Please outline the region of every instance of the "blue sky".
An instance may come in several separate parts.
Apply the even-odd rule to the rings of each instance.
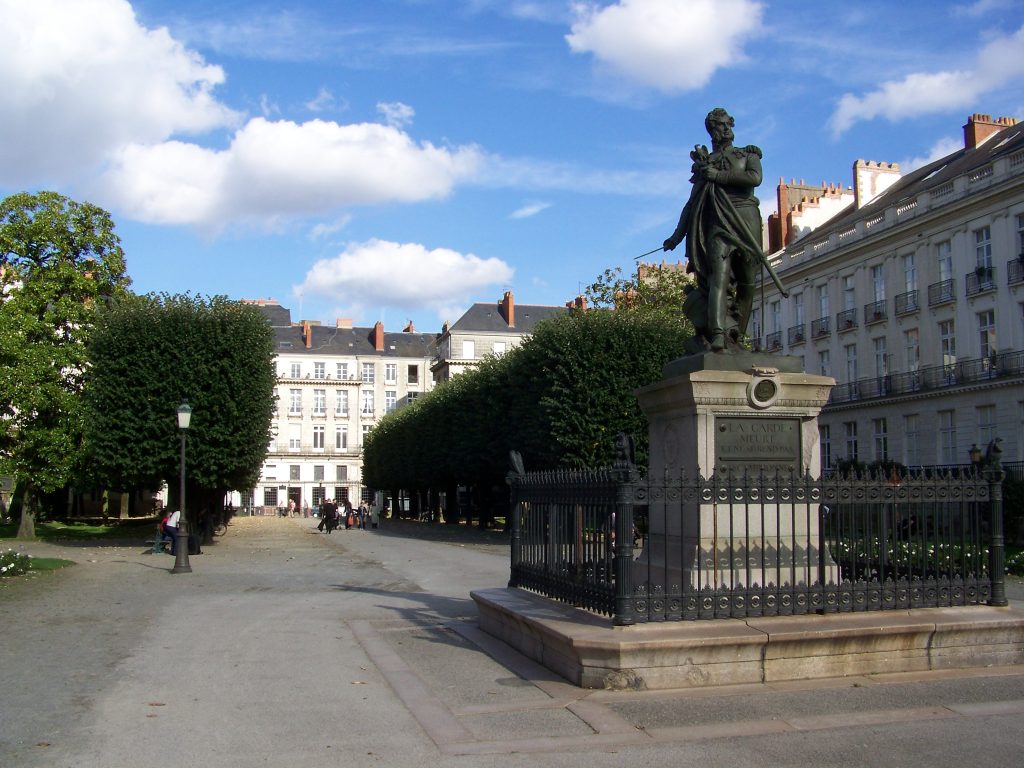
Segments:
[[[689,150],[708,141],[702,125],[707,110],[723,105],[735,116],[737,144],[757,144],[764,152],[765,181],[759,192],[765,214],[773,209],[778,177],[849,185],[855,159],[886,161],[912,167],[962,146],[962,125],[972,112],[1024,118],[1024,2],[1017,0],[810,2],[763,0],[629,0],[590,2],[542,0],[0,0],[0,194],[50,189],[106,207],[116,219],[135,290],[277,299],[299,317],[331,323],[339,316],[397,331],[411,319],[419,332],[437,330],[475,301],[496,301],[511,288],[518,303],[563,305],[610,266],[630,270],[635,256],[658,246],[672,231],[688,192]]]

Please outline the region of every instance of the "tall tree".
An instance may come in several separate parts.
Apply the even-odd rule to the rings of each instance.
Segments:
[[[79,203],[51,191],[34,194],[20,193],[0,201],[0,471],[14,476],[24,492],[19,537],[32,538],[39,497],[68,485],[80,465],[82,438],[81,396],[86,365],[86,346],[99,305],[124,293],[130,281],[126,275],[124,254],[109,213],[89,203]]]
[[[174,494],[178,489],[180,437],[176,420],[176,408],[186,398],[194,412],[187,436],[187,501],[194,520],[198,508],[221,503],[225,491],[255,486],[269,444],[271,419],[275,404],[274,350],[272,329],[258,308],[216,296],[207,300],[190,296],[148,296],[126,298],[101,311],[89,348],[91,366],[87,376],[85,394],[87,456],[95,483],[120,490],[156,489],[165,481]]]

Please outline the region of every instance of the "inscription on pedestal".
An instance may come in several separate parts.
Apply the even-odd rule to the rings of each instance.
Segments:
[[[745,470],[755,472],[759,470],[771,471],[786,470],[800,471],[801,445],[800,418],[740,417],[716,417],[715,422],[715,443],[716,469],[731,469],[737,472]]]

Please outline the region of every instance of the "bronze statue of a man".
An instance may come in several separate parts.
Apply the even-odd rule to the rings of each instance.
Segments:
[[[692,169],[690,197],[682,211],[677,228],[664,243],[663,250],[672,250],[686,239],[687,271],[696,274],[695,287],[684,301],[684,312],[694,325],[696,336],[689,352],[696,353],[709,349],[715,353],[737,348],[749,322],[754,295],[755,279],[764,260],[761,241],[761,218],[755,188],[762,182],[761,151],[757,146],[734,147],[733,119],[723,108],[716,108],[707,114],[705,125],[712,142],[711,151],[699,144],[691,153]]]

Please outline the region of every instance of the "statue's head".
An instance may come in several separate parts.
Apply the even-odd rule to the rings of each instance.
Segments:
[[[710,111],[706,117],[705,122],[706,129],[714,142],[719,142],[722,138],[733,139],[732,127],[733,129],[735,122],[733,117],[729,115],[725,109],[719,107]]]

